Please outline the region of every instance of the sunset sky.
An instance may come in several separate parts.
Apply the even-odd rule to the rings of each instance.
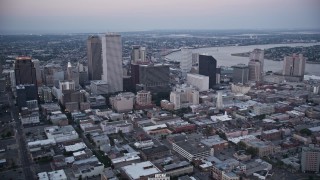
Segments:
[[[81,32],[131,31],[144,30],[167,29],[294,29],[299,28],[310,29],[320,29],[320,0],[0,0],[0,33],[58,33]]]

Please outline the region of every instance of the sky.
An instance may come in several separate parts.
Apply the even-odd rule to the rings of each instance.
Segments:
[[[219,30],[224,29],[320,29],[320,0],[0,0],[0,33],[89,33],[96,32],[127,31],[185,29],[215,29]]]

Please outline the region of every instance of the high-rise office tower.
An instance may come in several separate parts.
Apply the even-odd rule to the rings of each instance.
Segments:
[[[136,71],[134,76],[140,77],[139,78],[135,80],[141,85],[143,86],[143,90],[151,91],[152,93],[165,92],[169,92],[170,90],[169,82],[170,80],[170,74],[169,65],[157,64],[151,64],[147,65],[139,65],[139,69],[137,73]]]
[[[244,84],[248,82],[249,69],[247,65],[243,64],[238,64],[234,66],[233,67],[233,76],[232,76],[234,84],[235,83],[240,83]]]
[[[302,77],[304,76],[305,68],[306,59],[302,54],[296,55],[298,54],[294,54],[291,56],[287,56],[284,58],[283,67],[283,75],[288,76],[298,76]]]
[[[249,80],[252,81],[260,81],[262,80],[261,67],[261,62],[260,62],[256,60],[250,60],[248,64],[249,72]]]
[[[109,92],[116,92],[123,91],[123,80],[122,59],[122,48],[121,37],[119,34],[109,33],[111,34],[107,34],[102,37],[102,61],[103,69],[102,80],[106,81],[108,83],[109,87]]]
[[[223,107],[223,102],[222,91],[217,91],[217,97],[216,108],[218,109],[222,109]]]
[[[87,49],[88,67],[88,79],[91,80],[101,80],[102,70],[102,55],[101,57],[102,50],[101,39],[97,36],[89,36],[87,40]]]
[[[251,52],[250,56],[250,60],[248,64],[249,70],[249,80],[254,81],[262,81],[263,77],[264,63],[264,51],[260,49],[255,49]]]
[[[42,80],[40,67],[40,63],[38,59],[33,59],[32,61],[36,70],[36,74],[37,84],[38,86],[42,85]]]
[[[32,84],[37,85],[36,70],[32,61],[30,57],[17,57],[15,63],[15,73],[16,83],[17,85],[22,84]]]
[[[217,67],[217,63],[216,59],[211,56],[205,55],[199,55],[199,74],[201,75],[208,76],[209,78],[209,88],[213,88],[214,85],[216,85],[216,77]]]
[[[133,47],[132,45],[131,58],[131,63],[146,62],[147,62],[146,55],[146,48],[144,47],[142,47],[138,45],[134,45]]]

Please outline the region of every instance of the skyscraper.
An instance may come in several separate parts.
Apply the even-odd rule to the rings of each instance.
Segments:
[[[217,97],[216,108],[218,109],[222,109],[223,108],[223,104],[222,91],[217,91]]]
[[[298,54],[294,54],[291,56],[287,56],[284,58],[283,67],[283,75],[288,76],[299,76],[302,78],[303,78],[305,70],[306,57],[305,59],[302,54],[296,55]]]
[[[146,56],[146,48],[144,47],[142,47],[138,45],[134,45],[133,47],[132,45],[131,58],[131,63],[145,62],[147,61]]]
[[[254,81],[262,81],[263,77],[264,61],[264,51],[260,49],[254,49],[250,55],[250,60],[248,64],[249,70],[249,80]]]
[[[36,70],[32,61],[30,57],[17,57],[15,63],[15,73],[16,83],[17,85],[22,84],[32,84],[37,85]]]
[[[38,59],[33,59],[32,61],[36,70],[36,74],[37,84],[39,87],[42,83],[42,80],[40,67],[40,63]]]
[[[143,90],[151,91],[152,93],[165,92],[169,92],[170,90],[170,85],[169,87],[170,79],[170,74],[169,65],[157,64],[151,64],[147,65],[139,65],[139,70],[134,76],[139,76],[138,83],[144,86]]]
[[[101,80],[102,70],[102,55],[101,57],[102,50],[101,39],[97,36],[89,36],[87,40],[87,48],[88,66],[88,76],[89,80]]]
[[[232,76],[234,84],[235,83],[240,83],[244,84],[248,82],[249,69],[247,65],[243,64],[240,64],[233,66],[233,76]]]
[[[102,80],[106,81],[108,83],[109,87],[109,92],[116,92],[123,91],[123,80],[122,59],[122,49],[121,36],[118,34],[111,33],[104,35],[102,38],[102,73]]]
[[[216,84],[217,63],[216,58],[215,60],[212,56],[204,55],[199,55],[199,73],[200,75],[209,76],[209,88],[213,88],[214,84],[215,86]]]

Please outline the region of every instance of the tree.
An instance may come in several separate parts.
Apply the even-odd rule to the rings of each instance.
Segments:
[[[301,128],[300,133],[305,135],[310,136],[312,135],[312,131],[306,128],[303,129],[302,130]]]
[[[240,141],[237,143],[237,145],[239,150],[246,149],[246,144],[244,142]]]
[[[257,155],[258,153],[258,149],[252,147],[249,147],[249,149],[248,147],[246,151],[249,155],[250,153],[253,157]]]

